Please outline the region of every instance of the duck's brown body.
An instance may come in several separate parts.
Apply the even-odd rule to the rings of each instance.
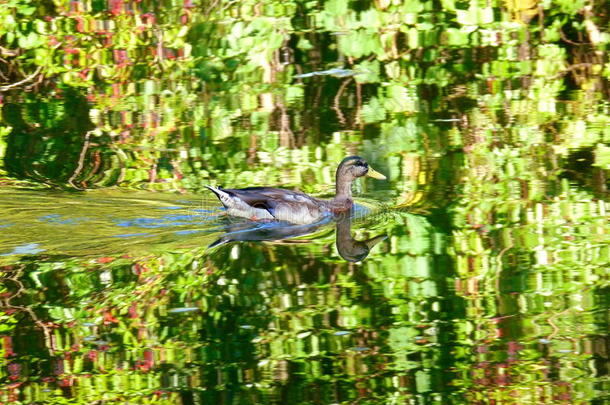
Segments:
[[[330,211],[327,201],[319,200],[297,191],[266,187],[253,187],[241,189],[224,189],[207,187],[215,193],[226,208],[229,215],[248,218],[252,220],[276,220],[299,224],[309,224],[317,221]]]
[[[343,213],[350,210],[353,204],[351,193],[351,184],[355,178],[367,175],[381,180],[386,177],[369,168],[363,158],[352,156],[343,160],[337,169],[336,178],[336,197],[330,201],[316,199],[301,192],[268,187],[252,187],[240,189],[224,189],[208,186],[217,196],[221,202],[226,208],[229,215],[247,218],[254,220],[275,220],[284,221],[296,224],[307,224],[319,221],[326,215]]]

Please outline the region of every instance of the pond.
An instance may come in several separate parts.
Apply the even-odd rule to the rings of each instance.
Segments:
[[[546,2],[321,1],[73,0],[11,0],[0,9],[0,75],[0,402],[22,404],[570,404],[601,405],[610,402],[610,198],[610,91],[608,55],[610,16],[603,2]],[[299,225],[231,217],[206,185],[234,188],[268,186],[297,189],[320,198],[333,198],[336,166],[349,155],[360,155],[388,179],[357,178],[352,187],[355,205],[350,214]]]

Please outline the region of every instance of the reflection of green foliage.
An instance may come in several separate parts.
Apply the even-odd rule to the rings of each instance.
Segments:
[[[290,395],[303,395],[303,387],[316,384],[332,387],[347,398],[357,398],[356,386],[363,375],[357,369],[362,362],[371,365],[370,378],[382,385],[386,377],[375,372],[378,367],[386,367],[385,360],[369,352],[376,345],[370,334],[375,330],[392,325],[388,341],[393,351],[387,355],[395,372],[413,374],[424,380],[436,379],[436,371],[425,371],[415,363],[408,369],[403,367],[404,350],[417,353],[425,349],[416,343],[405,348],[402,342],[420,328],[421,323],[435,321],[422,316],[431,301],[444,291],[443,278],[432,276],[424,263],[442,259],[434,250],[442,251],[443,247],[433,242],[435,230],[423,218],[395,213],[386,221],[377,221],[371,229],[354,227],[357,238],[386,231],[397,254],[387,258],[382,255],[374,257],[356,272],[336,254],[321,256],[334,242],[334,235],[322,236],[308,252],[318,252],[319,258],[302,268],[299,262],[305,250],[297,245],[271,249],[262,245],[230,245],[211,253],[199,248],[138,259],[102,257],[95,260],[42,258],[28,262],[21,277],[23,289],[9,301],[15,308],[27,302],[38,317],[45,319],[45,327],[36,333],[52,335],[53,347],[35,354],[42,361],[54,361],[63,372],[57,375],[58,381],[68,382],[81,401],[91,401],[103,396],[113,401],[125,401],[140,395],[151,400],[161,391],[170,400],[177,391],[204,388],[211,399],[228,390],[245,401],[249,395],[276,395],[272,376],[286,365],[287,358],[297,369],[308,370],[305,380],[288,389]],[[54,395],[53,384],[42,380],[48,374],[31,372],[28,393],[32,401],[47,401]],[[374,306],[369,294],[380,294],[391,300],[381,306]],[[374,394],[382,399],[394,392],[390,385]],[[273,254],[288,259],[269,268]],[[382,291],[371,290],[373,280],[385,287]],[[401,263],[399,273],[391,272],[397,257]],[[413,230],[410,236],[403,233],[407,222]],[[24,314],[26,325],[33,323],[32,315]],[[414,259],[422,264],[415,270],[410,267]],[[411,290],[412,298],[406,300],[405,285]],[[406,327],[413,331],[409,336],[401,333]],[[107,386],[108,378],[119,385]],[[393,307],[400,309],[389,318]],[[428,348],[429,356],[439,357]],[[328,370],[330,363],[337,369]]]
[[[295,157],[271,163],[267,151],[303,143],[295,134],[313,135],[307,123],[293,120],[291,106],[301,109],[302,85],[288,85],[290,69],[281,62],[296,36],[298,40],[292,51],[304,66],[314,60],[315,44],[329,40],[328,51],[364,74],[356,75],[352,86],[376,86],[375,97],[369,97],[361,104],[362,122],[372,125],[380,121],[391,134],[402,129],[401,114],[417,115],[416,134],[426,125],[420,116],[430,109],[444,108],[420,96],[422,83],[436,88],[442,95],[447,84],[482,79],[496,87],[496,96],[486,99],[487,105],[499,106],[503,101],[499,95],[506,80],[533,75],[532,83],[513,104],[528,102],[538,110],[552,115],[565,84],[557,79],[571,73],[584,88],[593,85],[595,78],[569,66],[578,62],[579,54],[571,52],[564,38],[575,42],[574,29],[601,50],[610,38],[602,29],[605,20],[580,2],[540,4],[544,9],[543,24],[526,26],[510,20],[525,22],[536,14],[536,2],[507,2],[498,14],[493,7],[443,1],[444,20],[434,15],[429,1],[381,2],[355,10],[353,2],[342,0],[327,2],[319,10],[293,1],[259,10],[255,1],[237,5],[220,1],[211,7],[167,7],[162,10],[150,3],[116,3],[109,10],[98,4],[86,11],[58,2],[35,6],[29,0],[12,1],[3,9],[8,22],[0,33],[9,56],[21,40],[24,53],[7,59],[25,74],[39,66],[44,77],[56,76],[69,86],[95,86],[89,96],[96,129],[91,135],[111,141],[107,150],[86,149],[83,170],[71,173],[72,184],[81,187],[105,186],[117,183],[125,186],[198,190],[212,178],[226,184],[259,181],[280,181],[279,166],[294,171],[307,162]],[[595,134],[589,116],[563,120],[565,147],[599,146],[604,139]],[[479,45],[495,51],[493,57],[480,61],[463,50]],[[322,161],[334,159],[351,142],[346,139],[336,145],[340,150],[321,154]],[[313,16],[307,33],[294,30],[309,15]],[[586,17],[580,28],[569,19],[579,11]],[[585,128],[586,142],[572,129],[574,125]],[[592,61],[590,72],[604,72],[600,63]],[[50,120],[61,120],[61,110],[51,110]],[[251,172],[240,181],[230,172]],[[322,150],[332,148],[327,139],[321,144]],[[547,44],[535,38],[544,31]],[[448,48],[444,53],[433,47],[439,44]],[[57,178],[57,173],[45,172],[40,175]],[[72,134],[82,146],[82,134]],[[101,23],[111,14],[113,24]],[[562,32],[551,41],[550,32]],[[247,157],[243,152],[256,145]],[[241,18],[231,18],[239,9]],[[20,19],[27,19],[30,24],[19,24]],[[134,80],[131,86],[124,85],[126,80]],[[291,129],[280,122],[292,122]],[[251,16],[242,10],[255,10]]]
[[[0,137],[1,173],[61,187],[91,188],[117,185],[133,189],[199,191],[208,183],[237,186],[278,184],[328,195],[335,165],[347,154],[361,153],[390,178],[387,205],[420,210],[426,217],[394,212],[356,230],[359,236],[386,232],[388,243],[361,265],[348,265],[332,254],[332,238],[323,234],[310,245],[231,244],[211,253],[181,245],[152,242],[133,257],[122,257],[121,241],[89,249],[96,260],[63,257],[54,251],[33,261],[15,256],[3,258],[1,297],[6,303],[0,332],[16,341],[35,335],[42,344],[31,353],[21,346],[15,356],[24,363],[49,365],[47,369],[34,367],[14,377],[9,341],[2,342],[5,387],[0,400],[8,403],[17,391],[24,403],[64,401],[59,387],[83,404],[95,401],[177,403],[181,392],[198,392],[203,403],[266,403],[271,397],[296,403],[398,402],[445,403],[500,402],[513,403],[595,399],[603,378],[588,371],[608,357],[599,349],[608,324],[599,314],[607,308],[608,227],[607,178],[610,165],[607,49],[610,38],[605,2],[514,0],[494,3],[416,0],[363,2],[336,0],[321,3],[296,1],[60,1],[0,0],[0,87],[20,85],[3,92]],[[335,67],[358,73],[351,76],[316,75],[294,79],[295,74],[324,71]],[[371,190],[365,180],[356,186],[358,192]]]

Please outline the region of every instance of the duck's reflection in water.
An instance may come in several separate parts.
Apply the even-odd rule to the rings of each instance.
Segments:
[[[209,245],[209,248],[217,247],[224,244],[233,242],[270,241],[286,241],[311,234],[334,222],[336,227],[336,245],[340,256],[347,261],[354,262],[363,261],[375,245],[387,238],[385,234],[361,241],[355,240],[351,235],[352,217],[351,213],[337,217],[327,216],[321,221],[315,223],[303,225],[297,225],[276,221],[262,222],[242,221],[229,224],[226,229],[226,233]],[[301,240],[302,243],[308,240]]]
[[[347,215],[337,220],[336,225],[336,244],[338,252],[345,261],[356,262],[363,261],[368,255],[371,249],[377,244],[387,238],[387,235],[379,235],[375,237],[360,241],[353,238],[351,233],[352,217],[351,215]]]

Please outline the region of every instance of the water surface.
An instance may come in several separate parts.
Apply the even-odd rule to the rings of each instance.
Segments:
[[[148,1],[58,1],[37,3],[22,0],[0,9],[3,20],[20,22],[0,26],[1,73],[0,168],[0,403],[310,404],[604,404],[610,401],[609,279],[610,239],[608,186],[610,109],[607,61],[608,13],[603,3],[545,3],[393,1],[260,2]],[[358,205],[353,217],[297,227],[227,218],[205,185],[232,187],[267,185],[299,189],[323,198],[332,196],[335,167],[347,155],[360,154],[389,180],[360,179],[353,187]]]

